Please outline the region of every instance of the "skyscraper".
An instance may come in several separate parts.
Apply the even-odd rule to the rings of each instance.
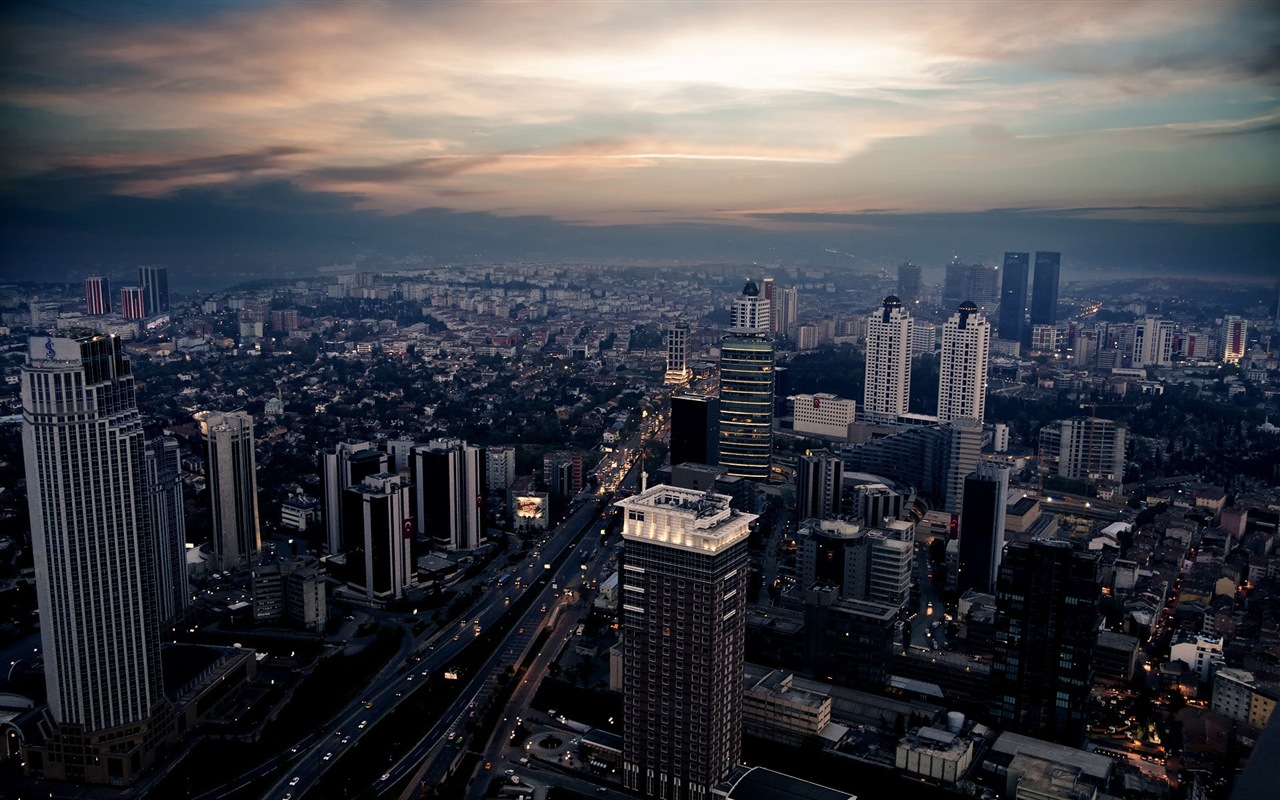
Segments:
[[[664,379],[664,384],[682,386],[688,384],[693,375],[690,366],[690,330],[687,323],[671,323],[666,330],[666,371]]]
[[[717,464],[718,420],[718,400],[712,397],[684,394],[674,394],[671,400],[670,462],[673,466],[688,462],[707,464]]]
[[[168,312],[170,308],[168,281],[168,271],[166,267],[152,266],[139,266],[139,284],[144,296],[145,307],[150,315]]]
[[[1029,254],[1024,252],[1005,252],[1004,257],[999,316],[998,321],[998,337],[1003,340],[1023,342],[1025,332],[1029,266]]]
[[[778,309],[774,315],[775,322],[774,330],[775,336],[789,336],[791,328],[795,325],[798,317],[798,290],[794,287],[786,287],[779,291]]]
[[[342,442],[320,453],[319,458],[321,485],[321,507],[326,529],[326,552],[332,556],[344,552],[347,546],[344,535],[342,506],[347,488],[362,482],[365,477],[390,471],[388,456],[374,448],[372,443],[353,439]]]
[[[892,295],[885,298],[882,311],[868,317],[863,408],[864,415],[876,418],[894,419],[908,413],[912,364],[911,359],[913,332],[913,320],[898,298]]]
[[[756,517],[732,510],[729,496],[659,485],[616,504],[624,510],[621,592],[624,681],[623,784],[630,790],[670,800],[710,800],[712,787],[726,777],[738,761],[741,746],[743,675],[749,524]]]
[[[753,281],[748,281],[733,305],[730,333],[722,339],[720,359],[720,390],[718,463],[732,476],[764,481],[770,477],[773,439],[772,432],[774,402],[774,349],[768,326],[770,318],[767,301],[759,296],[759,289]]]
[[[511,485],[515,478],[516,451],[514,447],[497,446],[485,448],[485,458],[486,486],[489,491],[500,489],[505,490]]]
[[[797,459],[796,480],[796,517],[801,520],[812,517],[820,519],[837,516],[841,509],[843,470],[843,463],[838,456],[828,451],[807,452]]]
[[[479,546],[483,528],[484,471],[482,464],[483,449],[455,438],[441,438],[413,448],[410,460],[410,472],[413,489],[412,513],[417,517],[417,531],[445,550],[472,550]]]
[[[1009,474],[1008,468],[984,460],[978,464],[978,468],[965,479],[959,523],[959,553],[960,569],[955,581],[960,593],[972,588],[985,594],[992,591],[1003,549]]]
[[[90,316],[100,316],[110,313],[111,309],[110,290],[110,284],[108,279],[104,277],[88,277],[85,282],[86,304],[86,314]]]
[[[1247,321],[1238,316],[1229,315],[1224,317],[1220,334],[1220,350],[1222,359],[1225,363],[1238,364],[1245,354],[1247,346]]]
[[[1056,317],[1058,302],[1060,270],[1060,253],[1036,251],[1030,314],[1031,325],[1041,324],[1054,325],[1057,321]]]
[[[940,421],[968,418],[982,423],[984,419],[990,339],[990,325],[972,302],[964,302],[943,327],[937,415]]]
[[[731,306],[730,334],[757,334],[768,335],[770,331],[771,319],[770,301],[763,296],[754,281],[748,280],[740,296],[736,297]]]
[[[252,415],[244,411],[222,412],[205,411],[196,414],[206,447],[206,469],[213,520],[212,544],[215,557],[221,569],[230,570],[250,567],[260,551],[260,536],[256,480],[256,457],[254,444]]]
[[[148,315],[143,291],[140,287],[132,286],[124,286],[121,291],[121,315],[128,320],[142,320]]]
[[[944,274],[943,305],[955,305],[967,300],[973,302],[985,311],[992,309],[1000,298],[999,273],[997,267],[980,264],[964,264],[957,255],[945,268]]]
[[[414,534],[414,523],[410,513],[411,487],[403,483],[397,474],[381,473],[364,477],[361,482],[344,490],[343,527],[348,539],[347,552],[348,584],[372,600],[387,600],[403,597],[405,590],[415,582],[415,571],[411,553]]]
[[[998,573],[994,655],[991,672],[991,714],[1001,728],[1078,747],[1084,732],[1085,711],[1090,690],[1092,652],[1098,621],[1099,583],[1099,555],[1075,551],[1067,541],[1041,539],[1007,544]]]
[[[185,516],[183,500],[179,448],[177,440],[171,437],[162,437],[145,442],[146,479],[145,490],[151,534],[151,547],[155,555],[157,592],[158,625],[162,628],[170,627],[185,615],[190,596],[187,581],[186,565]]]
[[[907,262],[897,266],[897,295],[908,308],[914,307],[920,301],[922,293],[922,267],[911,262]]]
[[[31,338],[22,376],[23,446],[50,723],[43,741],[27,747],[26,760],[29,773],[65,780],[127,784],[152,760],[156,738],[165,735],[157,716],[166,706],[161,677],[156,569],[147,504],[142,497],[146,474],[143,434],[130,365],[116,336],[52,337]]]

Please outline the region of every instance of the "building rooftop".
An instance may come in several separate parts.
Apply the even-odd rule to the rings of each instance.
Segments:
[[[727,796],[728,800],[856,800],[856,796],[851,794],[760,767],[754,767],[739,779],[730,790]]]

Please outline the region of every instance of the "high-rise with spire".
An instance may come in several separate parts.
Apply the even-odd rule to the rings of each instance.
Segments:
[[[130,364],[117,337],[94,335],[79,337],[32,337],[22,375],[23,443],[48,709],[42,740],[26,749],[27,771],[59,780],[128,784],[153,760],[156,741],[165,735],[165,699],[162,686],[157,609],[157,567],[145,490],[147,475],[142,426]]]
[[[990,325],[973,302],[965,301],[943,327],[937,415],[940,421],[968,418],[980,423],[984,421],[990,339]]]
[[[913,320],[897,296],[891,295],[885,298],[882,310],[871,315],[867,321],[867,339],[863,409],[863,415],[891,420],[908,413],[912,364],[911,359],[913,328]]]
[[[772,463],[774,388],[774,346],[770,335],[771,315],[768,301],[763,298],[755,282],[748,280],[741,295],[734,300],[729,333],[721,340],[719,426],[719,464],[732,476],[761,481],[769,479]]]

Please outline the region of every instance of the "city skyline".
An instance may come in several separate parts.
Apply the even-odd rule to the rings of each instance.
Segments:
[[[1265,275],[1277,239],[1275,41],[1280,15],[1263,3],[1057,3],[931,6],[866,3],[573,4],[473,4],[101,3],[47,2],[8,12],[9,44],[0,83],[9,153],[0,168],[7,271],[15,275],[87,274],[94,264],[167,263],[179,288],[213,263],[231,274],[295,274],[364,254],[493,259],[527,253],[546,258],[806,260],[863,270],[915,260],[934,270],[953,252],[994,261],[1007,249],[1064,251],[1064,275],[1121,267],[1157,275],[1197,270]]]

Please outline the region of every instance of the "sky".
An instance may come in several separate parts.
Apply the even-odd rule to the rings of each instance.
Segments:
[[[77,276],[142,263],[167,263],[173,272],[286,274],[375,255],[454,259],[743,260],[877,268],[911,259],[936,268],[952,256],[997,262],[1004,250],[1060,250],[1065,272],[1280,275],[1280,4],[1217,2],[593,2],[93,2],[8,3],[0,13],[0,272],[13,277]]]

